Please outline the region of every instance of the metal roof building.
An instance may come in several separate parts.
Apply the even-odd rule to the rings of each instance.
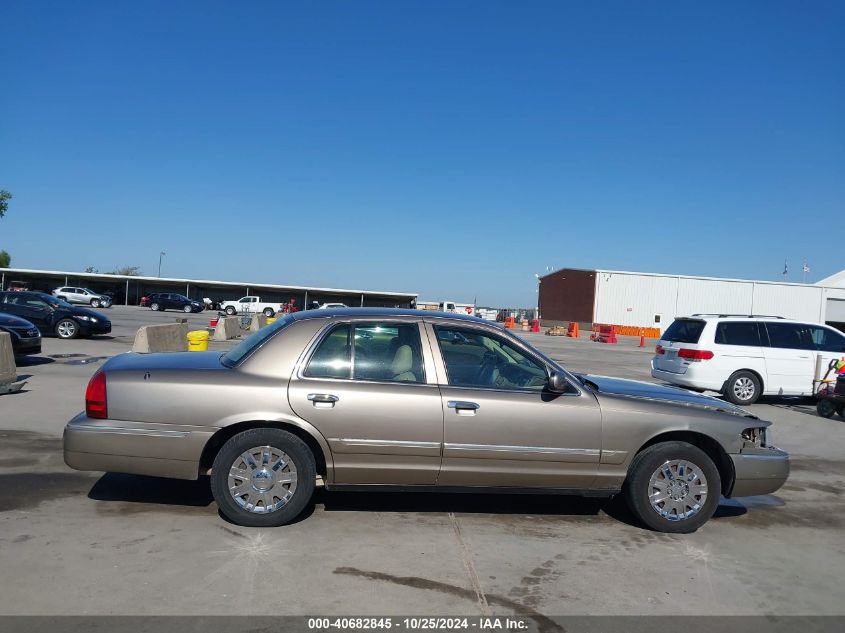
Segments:
[[[845,271],[814,284],[806,284],[592,269],[592,270],[565,268],[550,273],[540,278],[540,313],[544,322],[577,322],[665,329],[675,317],[699,313],[757,314],[774,315],[813,322],[827,322],[845,330]]]
[[[8,268],[0,270],[0,289],[6,289],[10,282],[20,281],[29,285],[31,289],[49,292],[60,286],[75,286],[88,288],[98,293],[113,292],[115,304],[137,304],[143,295],[155,292],[168,292],[184,294],[192,299],[201,300],[206,297],[216,300],[234,300],[246,295],[260,295],[264,301],[283,303],[293,299],[298,309],[305,309],[313,303],[337,302],[353,306],[391,307],[409,307],[417,297],[416,293],[311,287],[306,286],[175,278],[164,278],[145,276],[129,276],[95,273]]]

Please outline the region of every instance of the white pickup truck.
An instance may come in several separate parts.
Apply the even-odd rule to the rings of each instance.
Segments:
[[[277,312],[281,311],[281,303],[274,303],[262,302],[260,297],[256,296],[246,296],[234,301],[225,301],[221,303],[221,310],[225,311],[227,315],[234,315],[238,313],[255,313],[262,312],[269,317],[273,317]]]

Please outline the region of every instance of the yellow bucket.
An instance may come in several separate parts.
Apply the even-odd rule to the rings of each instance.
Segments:
[[[187,333],[188,345],[188,351],[208,351],[209,332],[205,330],[199,330],[197,331],[191,331]]]
[[[276,317],[268,317],[266,320],[266,324],[269,325],[276,321]]]

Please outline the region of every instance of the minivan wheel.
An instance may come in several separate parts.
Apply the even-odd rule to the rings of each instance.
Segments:
[[[69,319],[62,319],[56,324],[55,329],[56,334],[59,338],[66,339],[75,339],[79,334],[79,327],[76,321]]]
[[[686,442],[672,441],[653,445],[637,455],[631,465],[625,485],[625,496],[631,510],[642,523],[656,531],[672,533],[692,533],[706,523],[716,510],[720,499],[721,483],[719,473],[713,461],[700,449]]]
[[[760,395],[761,389],[760,381],[756,375],[749,371],[742,370],[736,372],[730,376],[726,383],[726,387],[723,394],[726,399],[732,403],[738,405],[750,405],[757,401]]]
[[[234,436],[222,446],[213,463],[211,477],[212,493],[223,515],[236,524],[248,527],[271,527],[285,525],[295,519],[303,510],[312,497],[315,488],[316,468],[314,456],[306,444],[296,436],[280,429],[260,428],[245,431]]]

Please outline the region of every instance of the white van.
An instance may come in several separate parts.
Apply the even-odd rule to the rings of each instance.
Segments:
[[[752,404],[762,395],[806,396],[814,394],[814,380],[819,366],[824,372],[831,360],[845,357],[845,334],[826,325],[806,323],[775,317],[751,315],[697,314],[689,317],[677,318],[662,335],[651,363],[651,375],[666,382],[696,390],[720,392],[727,400],[740,405]]]

